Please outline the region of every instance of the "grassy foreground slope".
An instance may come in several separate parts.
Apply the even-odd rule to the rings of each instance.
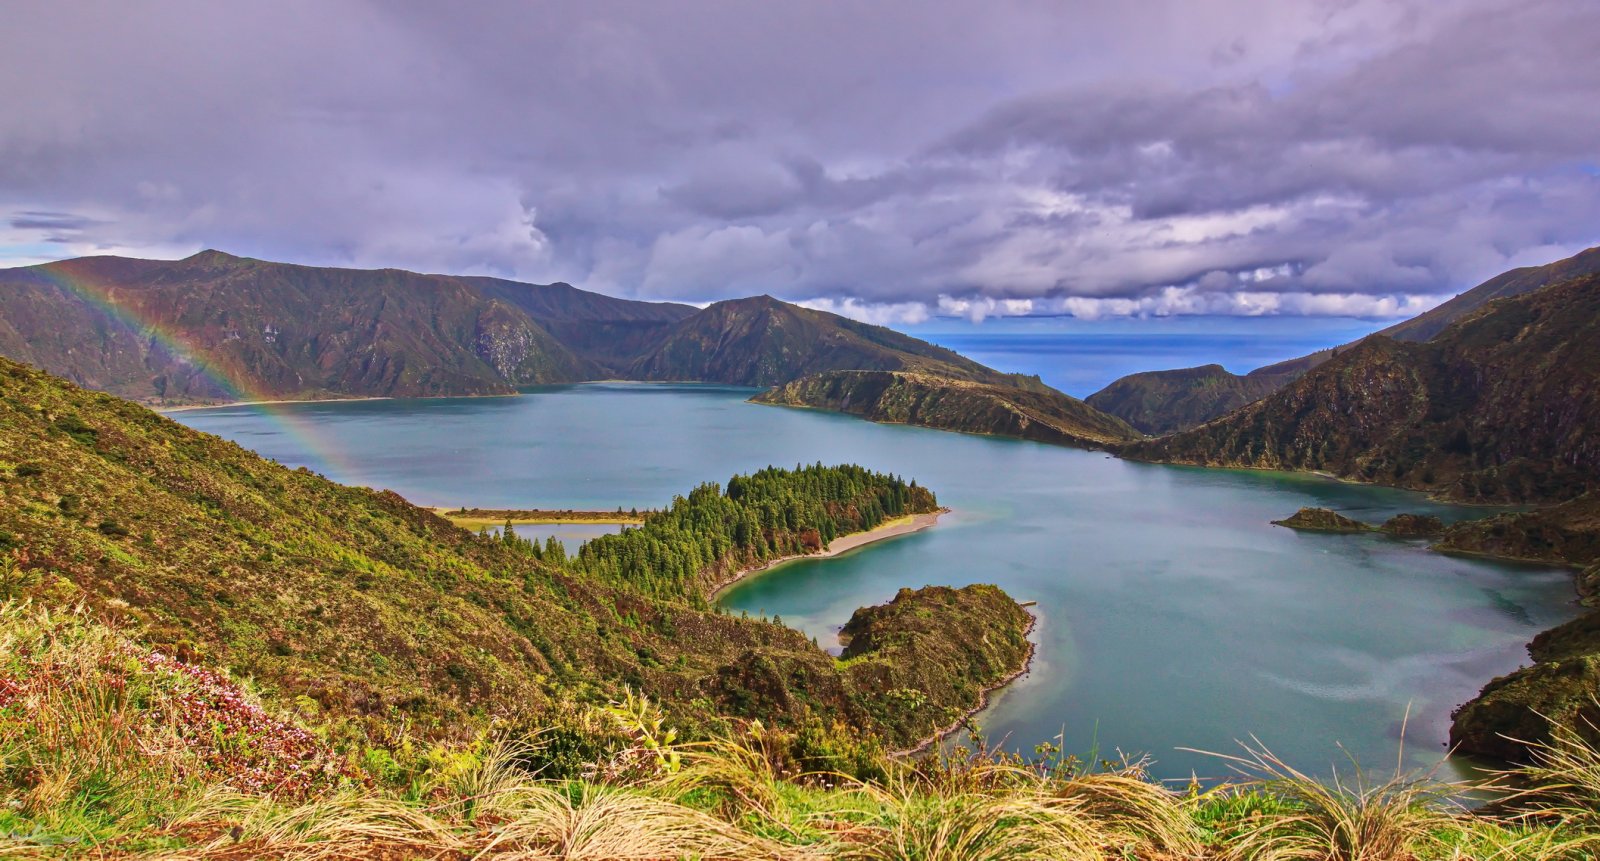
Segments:
[[[1207,791],[1168,789],[1148,779],[1137,762],[1084,763],[1043,745],[1033,763],[989,750],[981,741],[917,761],[872,758],[862,779],[804,771],[773,730],[753,722],[702,742],[684,742],[653,702],[631,695],[587,713],[582,725],[487,733],[454,743],[430,744],[402,733],[389,747],[350,745],[304,714],[291,714],[225,674],[151,650],[79,612],[53,613],[11,601],[0,606],[0,854],[7,858],[244,860],[249,859],[622,859],[934,861],[1200,861],[1206,859],[1314,858],[1335,861],[1579,861],[1600,844],[1600,751],[1575,741],[1546,749],[1540,763],[1513,776],[1539,790],[1494,814],[1465,812],[1443,800],[1455,788],[1412,775],[1348,776],[1331,787],[1298,774],[1258,748],[1235,759],[1247,781]],[[886,634],[879,625],[906,608],[895,608],[857,629],[857,640]]]
[[[460,735],[495,720],[525,722],[576,704],[608,702],[629,688],[651,694],[689,728],[715,726],[728,716],[758,717],[782,726],[901,744],[920,738],[975,702],[944,700],[931,679],[972,673],[969,690],[992,682],[958,643],[952,662],[903,667],[895,687],[930,693],[885,710],[880,677],[841,665],[792,628],[708,611],[698,592],[646,589],[626,576],[601,578],[566,560],[548,559],[525,541],[479,537],[390,493],[336,485],[308,472],[288,470],[217,438],[193,431],[130,403],[86,390],[0,359],[0,600],[27,599],[47,607],[86,606],[135,630],[140,640],[169,654],[253,678],[271,700],[346,723],[350,732],[384,737],[403,724],[428,735]],[[996,589],[962,605],[933,607],[955,629],[969,612],[998,631],[1021,631],[1027,616]],[[889,477],[848,470],[840,491],[911,497],[909,486]],[[785,532],[758,536],[768,547],[794,540]],[[1008,660],[1020,665],[1024,647],[1019,634]],[[772,483],[799,479],[775,470]],[[710,532],[682,536],[712,543]],[[815,524],[793,523],[800,534]]]

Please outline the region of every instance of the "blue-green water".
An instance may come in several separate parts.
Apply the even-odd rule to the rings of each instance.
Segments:
[[[1492,677],[1520,665],[1530,636],[1573,615],[1570,575],[1562,570],[1441,557],[1413,540],[1299,533],[1268,524],[1306,505],[1327,506],[1371,522],[1405,510],[1458,518],[1475,512],[1431,503],[1415,494],[1291,475],[1142,465],[1074,449],[869,423],[833,414],[745,404],[750,390],[703,386],[598,384],[541,390],[517,398],[355,402],[227,408],[179,413],[175,419],[229,438],[291,466],[310,466],[338,480],[396,490],[419,504],[522,508],[656,507],[702,482],[773,464],[853,462],[919,479],[956,511],[931,530],[875,544],[833,559],[792,563],[748,580],[723,596],[730,609],[777,616],[827,643],[856,607],[888,600],[902,586],[996,582],[1018,600],[1038,602],[1037,654],[1032,673],[1002,693],[981,720],[987,732],[1023,749],[1064,732],[1067,751],[1149,752],[1164,777],[1222,775],[1221,763],[1178,747],[1228,751],[1252,733],[1296,766],[1323,772],[1347,750],[1378,769],[1393,767],[1400,725],[1410,712],[1406,751],[1411,763],[1433,762],[1442,752],[1450,711]]]
[[[542,544],[549,538],[553,537],[559,540],[569,555],[575,555],[583,543],[603,535],[617,533],[623,528],[623,524],[599,523],[534,523],[514,525],[515,536]],[[496,537],[501,533],[502,527],[492,526],[487,530]]]

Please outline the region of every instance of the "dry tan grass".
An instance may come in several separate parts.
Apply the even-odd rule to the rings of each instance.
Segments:
[[[1283,812],[1246,821],[1227,841],[1224,857],[1244,861],[1413,861],[1423,852],[1438,852],[1439,835],[1449,833],[1459,820],[1446,802],[1462,788],[1425,776],[1409,776],[1398,770],[1383,782],[1371,782],[1358,767],[1352,776],[1336,775],[1324,781],[1299,772],[1254,739],[1241,756],[1220,755],[1246,778],[1244,785],[1273,795],[1288,808]]]
[[[562,859],[566,861],[644,861],[667,858],[734,859],[782,859],[802,857],[800,852],[752,835],[701,812],[670,802],[614,787],[584,786],[576,788],[575,797],[546,787],[530,785],[513,792],[514,800],[496,805],[508,819],[489,829],[489,839],[473,858],[493,857],[517,861],[524,859]]]

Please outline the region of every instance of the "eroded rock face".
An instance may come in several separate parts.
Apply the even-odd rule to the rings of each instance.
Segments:
[[[1373,527],[1328,509],[1312,507],[1301,508],[1295,515],[1285,519],[1273,521],[1274,525],[1303,530],[1348,533],[1357,533],[1373,531]]]

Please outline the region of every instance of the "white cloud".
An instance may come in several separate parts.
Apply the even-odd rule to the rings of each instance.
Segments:
[[[823,297],[803,300],[796,304],[809,308],[841,315],[859,321],[881,326],[913,325],[927,321],[931,317],[927,304],[920,302],[881,303],[867,303],[853,297],[841,299]]]

